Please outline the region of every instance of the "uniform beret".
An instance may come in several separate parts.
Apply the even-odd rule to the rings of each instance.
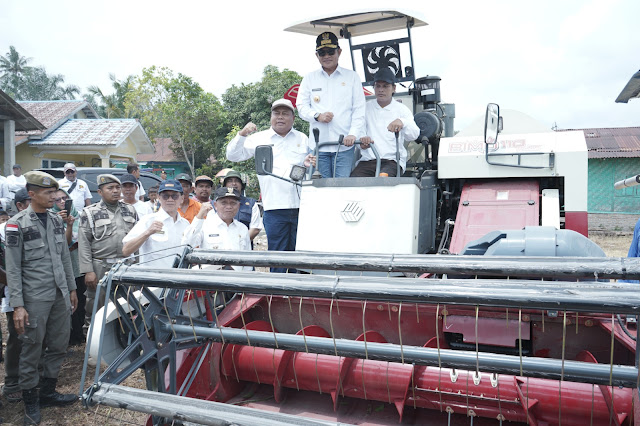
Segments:
[[[97,183],[99,188],[103,185],[113,183],[121,184],[120,180],[115,176],[111,174],[102,174],[97,176]]]
[[[25,179],[28,184],[46,188],[50,188],[53,187],[57,189],[59,188],[58,182],[54,177],[49,174],[45,172],[39,171],[31,171],[24,174]]]

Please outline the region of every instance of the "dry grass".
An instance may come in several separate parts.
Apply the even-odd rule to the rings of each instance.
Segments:
[[[144,425],[146,421],[146,415],[125,410],[106,407],[93,407],[86,410],[80,402],[70,407],[58,408],[46,408],[42,410],[43,425],[71,425],[75,426],[84,425]],[[78,345],[70,348],[67,358],[60,373],[58,390],[65,393],[78,393],[84,357],[84,345]],[[609,257],[625,257],[631,240],[631,235],[614,235],[592,234],[590,239],[597,243]],[[10,404],[3,399],[2,416],[6,424],[21,425],[23,420],[23,403]],[[139,388],[145,388],[144,378],[141,372],[137,372],[125,381],[124,385]],[[266,250],[266,239],[261,234],[258,238],[256,250]],[[0,315],[0,322],[4,337],[8,335],[5,315]],[[95,370],[90,368],[85,386],[85,389],[93,380]],[[0,382],[4,382],[4,368],[0,368]]]
[[[125,425],[129,424],[144,425],[146,421],[146,415],[121,409],[114,409],[107,407],[94,407],[87,409],[78,401],[73,406],[44,408],[41,412],[43,420],[41,425],[71,425],[75,426],[86,425]],[[60,371],[57,390],[62,393],[78,394],[84,358],[85,345],[78,345],[69,348],[67,357]],[[23,425],[24,407],[22,402],[10,404],[3,398],[3,407],[0,412],[3,419],[3,424],[14,425]],[[124,384],[128,386],[141,388],[145,387],[143,375],[139,371],[126,380]],[[5,314],[0,314],[0,320],[3,336],[8,336],[6,318]],[[93,381],[95,369],[89,368],[85,388],[89,386]],[[4,383],[5,372],[3,365],[0,369],[0,382]]]
[[[608,257],[626,257],[627,255],[632,238],[632,234],[624,235],[617,235],[601,233],[596,233],[590,232],[589,239],[593,241],[603,249]]]

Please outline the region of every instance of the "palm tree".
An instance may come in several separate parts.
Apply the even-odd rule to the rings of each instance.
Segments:
[[[97,86],[89,86],[87,90],[91,96],[99,102],[98,107],[98,111],[101,116],[106,116],[106,118],[126,118],[126,110],[124,104],[126,95],[131,89],[134,78],[135,77],[131,75],[122,80],[118,80],[115,75],[115,74],[111,73],[108,75],[115,93],[106,96],[103,91]]]
[[[25,74],[32,68],[28,66],[32,59],[20,55],[17,51],[14,46],[10,46],[9,52],[4,56],[0,56],[0,86],[6,91],[12,95],[17,95],[20,87],[20,83]]]

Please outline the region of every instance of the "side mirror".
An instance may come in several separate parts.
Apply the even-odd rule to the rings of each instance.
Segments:
[[[491,103],[487,105],[485,119],[484,134],[485,144],[489,144],[492,145],[496,143],[498,134],[502,127],[502,117],[500,117],[499,105],[497,104]]]
[[[267,175],[273,172],[273,157],[272,146],[268,145],[261,145],[256,147],[254,156],[255,158],[255,167],[257,175]]]

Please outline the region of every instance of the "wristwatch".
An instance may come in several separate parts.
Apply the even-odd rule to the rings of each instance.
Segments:
[[[314,120],[317,121],[318,121],[318,119],[320,115],[319,111],[318,114],[317,112],[314,116]]]

